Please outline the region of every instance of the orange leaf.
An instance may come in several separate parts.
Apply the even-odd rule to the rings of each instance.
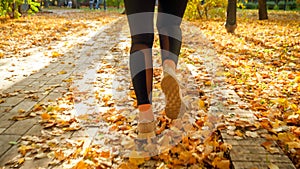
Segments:
[[[100,154],[101,157],[105,158],[109,158],[110,156],[110,152],[108,151],[102,151]]]
[[[47,113],[43,113],[42,116],[41,114],[42,120],[48,120],[52,117]]]
[[[88,169],[88,165],[83,161],[81,161],[77,163],[78,164],[71,169]]]

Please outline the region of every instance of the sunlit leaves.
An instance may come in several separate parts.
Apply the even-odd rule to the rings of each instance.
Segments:
[[[213,44],[219,54],[226,71],[224,74],[227,77],[226,82],[234,87],[236,92],[242,100],[247,102],[250,105],[245,107],[238,106],[243,109],[249,108],[257,112],[255,115],[259,121],[258,125],[252,127],[257,129],[262,128],[267,129],[271,134],[265,135],[268,139],[275,140],[280,144],[283,150],[288,150],[287,153],[293,159],[297,166],[300,166],[299,161],[299,151],[297,142],[300,142],[299,137],[299,123],[300,119],[299,110],[299,100],[300,94],[299,79],[299,23],[299,19],[298,14],[291,12],[287,13],[277,12],[270,12],[269,15],[272,16],[269,21],[258,21],[250,15],[251,11],[238,13],[238,21],[239,27],[234,36],[226,33],[221,22],[216,20],[202,21],[197,23],[206,36]],[[259,136],[255,130],[249,131],[235,123],[233,128],[228,130],[227,134],[231,135],[238,139],[246,137],[251,137],[255,138]],[[272,153],[277,153],[278,149],[266,143],[263,145],[266,150]],[[226,105],[231,105],[229,101]]]

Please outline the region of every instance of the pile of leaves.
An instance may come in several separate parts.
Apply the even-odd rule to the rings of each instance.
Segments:
[[[252,11],[240,11],[238,14],[238,27],[235,34],[227,34],[224,25],[224,20],[217,19],[196,21],[193,23],[201,29],[217,51],[225,69],[224,76],[226,76],[226,82],[234,87],[234,89],[241,99],[249,104],[240,108],[248,110],[248,109],[258,112],[255,114],[260,126],[270,132],[264,136],[268,139],[275,140],[281,147],[295,164],[296,168],[300,167],[300,106],[300,54],[300,40],[299,27],[300,17],[299,13],[293,12],[269,12],[269,20],[263,21],[257,20],[257,14]]]

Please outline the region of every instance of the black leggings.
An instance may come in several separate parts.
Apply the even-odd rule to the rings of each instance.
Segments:
[[[137,105],[147,104],[151,104],[152,96],[153,71],[152,54],[152,49],[154,37],[154,22],[153,24],[154,14],[155,0],[124,0],[132,41],[130,53],[130,68],[132,81],[137,99]],[[159,37],[161,50],[162,62],[167,59],[173,60],[177,65],[178,57],[180,51],[182,38],[180,26],[188,0],[158,0],[157,28],[159,33]]]

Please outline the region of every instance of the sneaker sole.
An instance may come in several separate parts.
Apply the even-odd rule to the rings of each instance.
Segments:
[[[178,115],[179,115],[181,106],[181,100],[180,96],[179,85],[177,81],[171,76],[166,76],[168,77],[164,77],[161,82],[162,91],[164,92],[166,99],[166,105],[165,112],[168,118],[173,119],[177,119]]]

